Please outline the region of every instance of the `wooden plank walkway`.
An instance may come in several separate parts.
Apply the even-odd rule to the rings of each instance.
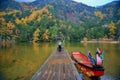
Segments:
[[[71,59],[69,54],[66,50],[62,50],[61,52],[56,51],[51,54],[51,55],[42,66],[33,76],[31,80],[82,80],[79,76],[79,75],[76,68],[75,67]]]

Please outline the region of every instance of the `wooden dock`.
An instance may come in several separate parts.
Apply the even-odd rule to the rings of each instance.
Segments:
[[[73,63],[68,52],[66,50],[62,50],[61,52],[56,51],[51,54],[51,55],[42,66],[33,76],[31,80],[82,80],[79,76],[79,75],[76,68]]]

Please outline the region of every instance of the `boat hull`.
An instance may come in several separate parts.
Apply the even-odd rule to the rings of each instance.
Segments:
[[[91,77],[98,77],[104,75],[104,70],[96,70],[86,67],[81,64],[76,64],[77,68],[81,70],[80,71],[86,75],[86,76]]]
[[[80,56],[77,51],[77,56],[76,54],[72,54],[72,57],[73,59],[76,63],[75,64],[78,69],[87,76],[90,77],[98,77],[104,75],[104,67],[100,66],[95,66],[90,63],[89,59],[86,58],[89,58],[81,53],[80,52]],[[76,60],[76,55],[77,57],[78,58],[78,54],[80,58],[81,59],[77,59]],[[78,62],[78,60],[79,60],[79,61]],[[81,60],[81,61],[80,62],[80,60]]]

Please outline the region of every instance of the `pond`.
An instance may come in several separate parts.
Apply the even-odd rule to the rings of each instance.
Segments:
[[[56,42],[52,43],[54,42],[47,43],[48,42],[44,43],[20,43],[13,46],[14,47],[0,49],[0,80],[20,80],[18,79],[26,80],[30,80],[33,75],[40,67],[50,55],[52,52],[56,50],[57,44]],[[63,44],[64,48],[68,50],[70,54],[73,51],[80,51],[86,54],[89,50],[92,54],[94,56],[95,51],[97,47],[99,47],[103,49],[105,53],[105,57],[103,65],[104,65],[105,69],[105,75],[100,77],[101,80],[116,80],[120,79],[120,63],[119,65],[120,57],[120,44],[104,43],[83,43],[85,44],[78,42],[71,43],[67,42],[64,42]]]

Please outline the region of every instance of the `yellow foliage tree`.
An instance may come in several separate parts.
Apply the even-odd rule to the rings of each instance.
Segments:
[[[112,22],[109,24],[109,29],[110,33],[109,33],[112,39],[113,37],[114,39],[115,30],[116,28],[114,22],[110,21]]]
[[[49,38],[49,30],[47,28],[44,34],[43,33],[43,38],[44,40],[48,40]]]
[[[17,18],[15,20],[16,24],[25,24],[26,26],[27,21],[27,17],[23,18],[21,18],[21,20]]]
[[[47,17],[51,19],[52,17],[53,16],[49,13],[48,8],[48,6],[43,7],[42,9],[38,10],[32,10],[32,13],[28,16],[26,21],[31,22],[29,21],[36,20],[39,22],[40,22],[43,16],[49,16]]]
[[[37,28],[34,33],[33,36],[33,42],[35,42],[39,40],[39,37],[38,39],[40,31],[39,28]]]
[[[10,35],[11,34],[13,33],[13,28],[14,30],[15,26],[10,20],[7,24],[7,29]]]
[[[22,23],[21,20],[20,21],[17,17],[15,20],[15,21],[17,24],[21,24]]]
[[[39,15],[37,21],[40,22],[41,21],[41,17]]]
[[[1,21],[0,25],[2,26],[5,26],[6,22],[4,18],[2,17],[0,17],[0,23]]]
[[[39,23],[43,17],[46,16],[50,19],[52,18],[52,14],[50,14],[50,12],[48,11],[48,9],[50,6],[45,6],[45,7],[43,7],[42,9],[39,9],[39,10],[33,9],[31,10],[31,14],[29,16],[24,17],[20,19],[16,18],[15,21],[17,24],[25,24],[25,25],[30,22],[33,21],[35,22],[36,19]],[[14,11],[8,14],[10,14],[14,12],[14,13],[19,11]],[[5,14],[5,13],[2,13],[2,14]],[[20,13],[20,12],[19,12]]]
[[[0,17],[6,15],[6,13],[1,11],[0,12]]]
[[[94,11],[94,15],[100,17],[100,19],[103,19],[106,15],[99,11],[95,12]]]
[[[36,12],[34,10],[32,13],[28,18],[28,22],[29,22],[35,19],[36,15]]]
[[[15,27],[15,26],[10,20],[7,24],[7,28],[10,29],[16,28]]]
[[[22,24],[25,24],[26,26],[26,19],[24,18],[21,19]]]

